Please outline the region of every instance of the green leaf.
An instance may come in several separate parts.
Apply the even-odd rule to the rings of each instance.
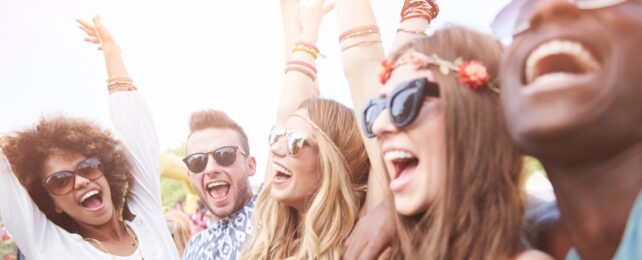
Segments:
[[[458,67],[462,65],[460,64],[463,64],[463,58],[461,57],[459,57],[452,63]]]
[[[440,64],[439,69],[442,74],[447,76],[448,74],[449,76],[450,71],[447,65],[445,64]]]

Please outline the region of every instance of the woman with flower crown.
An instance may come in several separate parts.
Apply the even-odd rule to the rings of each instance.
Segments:
[[[426,37],[425,29],[438,12],[437,4],[431,0],[407,0],[402,11],[402,21],[389,59],[383,61],[383,51],[374,18],[367,0],[339,0],[337,4],[340,31],[345,32],[342,36],[344,69],[350,85],[353,101],[357,107],[363,107],[357,115],[368,142],[375,142],[388,173],[388,180],[395,212],[396,233],[392,243],[393,259],[480,259],[549,258],[544,254],[528,249],[520,240],[525,198],[523,191],[522,156],[512,144],[505,128],[498,91],[497,74],[502,45],[487,35],[456,26],[446,27]]]

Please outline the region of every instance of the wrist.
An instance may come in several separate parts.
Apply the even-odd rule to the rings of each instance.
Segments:
[[[316,44],[317,43],[318,35],[318,31],[310,30],[303,29],[300,36],[300,39],[310,43]]]

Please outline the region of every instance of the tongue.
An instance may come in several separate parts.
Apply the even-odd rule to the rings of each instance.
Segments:
[[[100,200],[98,196],[93,196],[89,198],[82,202],[83,207],[85,207],[91,209],[98,208],[101,204],[102,203],[101,198]]]
[[[223,185],[212,188],[209,193],[212,197],[217,200],[223,198],[228,194],[230,187],[229,185]]]

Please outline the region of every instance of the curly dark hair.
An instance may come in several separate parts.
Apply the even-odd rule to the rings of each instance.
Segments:
[[[44,162],[52,155],[74,153],[86,156],[97,156],[101,162],[101,168],[110,188],[112,201],[117,208],[122,210],[127,199],[128,189],[132,183],[131,172],[131,167],[127,159],[122,145],[114,138],[110,132],[89,121],[80,119],[61,116],[57,116],[49,118],[42,117],[36,127],[17,132],[10,136],[3,138],[2,142],[2,148],[12,167],[15,174],[42,212],[52,221],[69,232],[78,233],[78,225],[71,217],[64,213],[60,214],[56,213],[53,201],[46,189],[41,184],[41,180],[44,174],[43,170]]]

